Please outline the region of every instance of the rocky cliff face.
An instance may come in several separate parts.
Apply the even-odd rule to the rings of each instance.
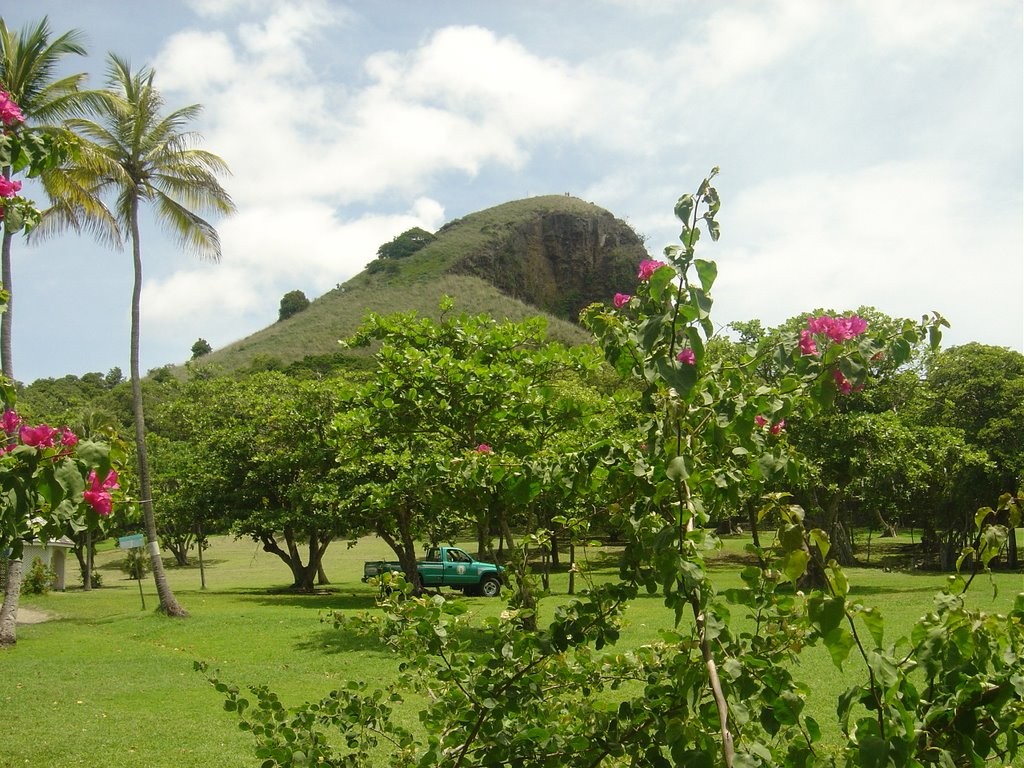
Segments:
[[[615,292],[631,292],[636,283],[637,264],[649,256],[641,240],[627,224],[598,206],[590,206],[591,211],[584,213],[539,209],[532,218],[494,227],[488,243],[463,256],[449,270],[454,273],[474,275],[487,280],[507,294],[565,319],[576,321],[580,310],[594,302],[609,300]]]

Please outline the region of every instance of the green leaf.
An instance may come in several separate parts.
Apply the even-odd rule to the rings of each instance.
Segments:
[[[808,553],[802,549],[795,549],[785,554],[782,560],[782,569],[789,580],[795,584],[804,573],[809,559]]]
[[[827,533],[821,529],[815,528],[809,532],[810,539],[817,547],[823,559],[826,558],[830,549],[830,541]]]
[[[676,272],[674,268],[666,265],[658,268],[649,278],[649,291],[651,298],[658,302],[662,301],[666,287],[672,285],[672,281],[676,276]]]
[[[847,658],[855,642],[852,634],[846,629],[840,626],[827,633],[823,639],[824,643],[830,654],[834,664],[841,669],[843,663]]]
[[[867,607],[860,610],[860,615],[868,629],[875,643],[876,649],[882,648],[884,629],[884,621],[880,612],[874,607]]]
[[[693,263],[704,291],[710,291],[717,277],[718,271],[717,265],[714,261],[699,259],[695,259]]]
[[[666,476],[670,479],[677,482],[685,481],[690,474],[686,457],[682,456],[676,456],[671,460],[666,469]]]

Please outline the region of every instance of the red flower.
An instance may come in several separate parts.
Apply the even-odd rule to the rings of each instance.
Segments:
[[[105,516],[109,515],[112,509],[112,500],[110,491],[119,488],[117,472],[112,469],[101,484],[95,470],[91,470],[87,479],[90,486],[88,490],[83,492],[83,500],[91,506],[99,514]]]

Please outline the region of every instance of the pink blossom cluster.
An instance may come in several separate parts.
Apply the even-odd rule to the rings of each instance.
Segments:
[[[816,317],[809,317],[807,321],[807,328],[802,330],[800,334],[799,346],[802,356],[816,356],[818,352],[815,334],[824,335],[837,344],[854,338],[864,333],[867,328],[867,322],[855,314],[848,317],[833,317],[826,315]]]
[[[833,376],[837,389],[841,394],[846,395],[850,394],[854,389],[853,385],[837,367],[833,372]]]
[[[59,446],[70,449],[78,443],[79,439],[77,435],[67,427],[55,428],[45,424],[30,426],[24,423],[21,417],[12,409],[6,409],[0,417],[0,426],[9,438],[16,436],[18,441],[24,445],[41,449],[50,448]],[[2,449],[4,453],[10,452],[17,445],[13,440],[8,439]]]
[[[691,366],[695,364],[695,355],[692,349],[688,347],[684,347],[676,356],[676,360],[687,365]]]
[[[772,435],[779,435],[785,428],[786,424],[785,419],[780,419],[777,423],[769,425],[770,421],[758,413],[754,420],[757,427],[762,428],[769,426],[769,432]]]
[[[644,260],[640,262],[637,278],[641,281],[648,281],[653,273],[659,268],[668,265],[664,262],[656,260]]]
[[[0,417],[0,428],[8,436],[0,450],[0,454],[9,453],[19,444],[39,449],[62,448],[56,456],[65,456],[79,442],[79,438],[72,430],[65,426],[58,429],[45,424],[30,426],[12,409],[7,408]],[[116,471],[111,470],[106,479],[101,483],[96,476],[95,470],[91,470],[88,478],[89,488],[83,492],[83,500],[95,509],[101,515],[109,515],[112,508],[111,490],[119,488]]]
[[[613,298],[613,304],[616,309],[620,309],[629,303],[632,297],[628,294],[616,293]]]
[[[10,94],[0,88],[0,121],[6,127],[10,127],[18,123],[26,121],[20,107],[10,98]]]
[[[105,516],[109,515],[112,509],[112,500],[111,491],[119,488],[117,471],[111,469],[104,481],[100,482],[95,470],[91,470],[87,480],[89,487],[83,493],[83,499],[99,514]]]
[[[22,189],[22,181],[12,180],[0,175],[0,198],[12,198]]]
[[[483,454],[489,454],[493,452],[493,450],[491,446],[485,443],[480,443],[475,449],[476,452]]]

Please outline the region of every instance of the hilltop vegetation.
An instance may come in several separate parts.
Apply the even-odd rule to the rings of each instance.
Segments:
[[[436,319],[441,296],[452,296],[457,312],[488,314],[499,320],[521,320],[539,315],[547,319],[549,338],[568,345],[590,343],[590,336],[575,323],[580,309],[595,301],[607,300],[614,292],[633,289],[637,263],[648,256],[641,240],[629,226],[600,207],[569,196],[548,195],[510,202],[465,216],[446,224],[426,244],[397,258],[390,247],[402,237],[382,246],[382,256],[353,278],[315,300],[305,310],[206,355],[196,365],[215,373],[292,364],[307,357],[340,356],[338,341],[354,332],[367,313],[414,312]]]

